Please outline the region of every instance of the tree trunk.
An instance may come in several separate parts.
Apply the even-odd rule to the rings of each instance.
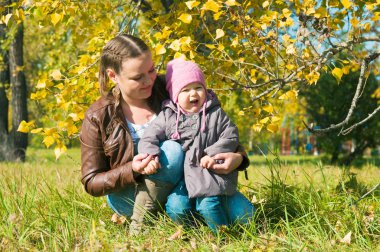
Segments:
[[[10,135],[13,143],[14,150],[13,154],[15,160],[25,161],[25,154],[27,146],[27,134],[25,133],[18,132],[17,129],[22,120],[28,121],[27,114],[27,92],[26,81],[24,72],[23,67],[23,27],[22,23],[18,25],[17,30],[13,42],[10,47],[9,54],[9,58],[10,76],[12,91],[12,131]]]
[[[332,165],[337,163],[340,151],[340,146],[338,145],[340,144],[336,145],[331,157],[330,164],[332,164]]]
[[[362,156],[364,151],[368,146],[369,148],[369,143],[366,141],[362,141],[364,142],[361,142],[356,146],[354,151],[348,155],[342,160],[342,164],[346,166],[350,165],[354,159],[358,156]]]
[[[6,93],[7,88],[9,87],[10,81],[9,71],[8,50],[0,46],[0,55],[1,59],[0,64],[0,120],[0,141],[1,145],[0,148],[0,161],[5,160],[9,155],[10,150],[12,149],[10,145],[10,141],[8,139],[8,132],[9,134],[8,125],[8,118],[9,102]],[[6,34],[7,30],[5,24],[0,24],[0,41],[6,40]],[[1,1],[0,6],[3,7],[9,3],[7,2]],[[0,14],[4,14],[6,12],[0,13]]]

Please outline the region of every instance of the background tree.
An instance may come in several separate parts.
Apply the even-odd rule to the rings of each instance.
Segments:
[[[1,1],[0,8],[5,17],[4,21],[7,25],[1,24],[0,30],[1,48],[1,58],[2,58],[0,70],[0,107],[2,111],[0,117],[0,138],[4,144],[0,149],[0,160],[25,160],[25,154],[27,146],[27,134],[17,130],[21,122],[27,120],[27,98],[26,81],[24,73],[23,54],[23,23],[24,13],[17,1]],[[8,113],[9,109],[11,113],[11,126],[9,129],[9,122]],[[11,97],[11,108],[9,105],[8,96]]]
[[[300,92],[300,96],[304,97],[306,104],[306,110],[315,125],[323,128],[328,127],[333,122],[338,121],[345,116],[346,112],[351,107],[351,101],[347,95],[353,93],[356,88],[356,84],[359,77],[360,73],[356,71],[343,76],[339,83],[331,74],[323,74],[313,89],[305,89]],[[342,155],[341,163],[349,165],[353,159],[358,156],[362,156],[365,149],[369,147],[376,148],[380,143],[380,118],[377,114],[373,120],[369,120],[365,125],[361,125],[354,129],[347,135],[339,134],[335,131],[318,137],[318,141],[321,146],[322,150],[331,155],[331,163],[337,163],[339,155]],[[372,73],[366,79],[366,87],[359,98],[364,101],[357,106],[351,118],[357,121],[364,115],[370,114],[377,106],[375,98],[373,94],[378,87],[378,82]],[[343,142],[353,140],[355,148],[353,152],[346,151],[342,149]]]
[[[350,71],[361,69],[354,93],[350,94],[351,105],[345,117],[326,128],[312,131],[327,132],[337,129],[344,133],[370,120],[379,112],[380,106],[354,121],[352,115],[361,99],[357,99],[365,87],[364,80],[371,66],[375,76],[379,76],[379,37],[380,3],[376,0],[351,2],[347,0],[316,1],[312,0],[264,1],[209,0],[205,1],[101,1],[50,1],[34,1],[27,7],[25,24],[28,28],[25,40],[30,48],[26,53],[29,63],[26,67],[33,91],[30,98],[36,101],[43,114],[35,125],[25,122],[20,127],[20,131],[38,133],[43,136],[46,146],[55,146],[57,156],[65,150],[66,139],[77,137],[83,114],[89,104],[99,96],[96,71],[101,49],[108,40],[121,32],[137,34],[151,45],[158,68],[163,73],[165,63],[174,57],[185,57],[199,63],[205,71],[209,85],[217,90],[222,100],[228,101],[232,91],[247,100],[239,102],[241,107],[232,113],[240,113],[238,126],[245,128],[248,123],[252,130],[276,132],[281,122],[278,118],[282,107],[277,105],[283,101],[295,100],[300,87],[314,88],[322,73],[331,72],[338,80]],[[331,65],[343,52],[348,56],[339,65]],[[258,108],[263,112],[257,116],[251,116]],[[376,98],[380,98],[378,88]]]

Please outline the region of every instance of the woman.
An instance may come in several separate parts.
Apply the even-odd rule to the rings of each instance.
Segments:
[[[80,138],[81,142],[82,176],[82,182],[87,192],[94,196],[100,196],[107,195],[107,202],[112,209],[120,215],[131,216],[134,202],[135,186],[143,176],[149,176],[165,186],[168,183],[175,186],[168,198],[159,199],[159,203],[163,204],[167,199],[166,210],[168,214],[174,221],[181,223],[194,208],[194,203],[188,198],[186,188],[183,181],[183,152],[180,145],[172,140],[161,143],[161,153],[159,158],[161,167],[147,166],[153,157],[137,153],[136,149],[137,143],[144,130],[160,111],[162,101],[168,98],[163,77],[157,75],[150,50],[146,44],[140,39],[130,35],[123,34],[116,37],[107,43],[102,52],[99,75],[99,81],[102,97],[90,106],[83,122]],[[231,223],[238,220],[242,223],[247,222],[252,216],[254,209],[250,202],[239,192],[223,203]],[[249,165],[249,161],[241,147],[238,153],[219,153],[213,158],[224,160],[223,164],[216,164],[211,168],[217,173],[226,174],[236,169],[243,170]],[[110,79],[115,86],[110,90],[109,84]]]

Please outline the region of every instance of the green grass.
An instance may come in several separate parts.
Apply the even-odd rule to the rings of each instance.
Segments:
[[[356,204],[352,204],[363,194],[380,181],[380,169],[371,162],[364,163],[359,167],[342,168],[324,165],[320,159],[313,157],[267,157],[251,156],[252,164],[249,170],[249,181],[240,176],[240,189],[254,204],[257,209],[254,222],[247,226],[233,226],[215,238],[205,226],[199,226],[185,231],[181,239],[170,241],[166,239],[179,229],[164,215],[160,216],[154,225],[148,226],[146,233],[136,238],[128,237],[128,224],[116,225],[111,222],[112,211],[107,207],[104,197],[95,198],[85,193],[80,182],[80,161],[78,149],[72,149],[57,162],[51,150],[29,149],[26,163],[0,163],[0,214],[1,218],[0,231],[0,251],[164,251],[242,251],[380,251],[380,189]],[[350,243],[340,242],[350,231],[352,235]]]

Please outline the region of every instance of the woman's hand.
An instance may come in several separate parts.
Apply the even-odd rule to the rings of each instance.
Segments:
[[[221,160],[224,162],[216,162],[211,166],[210,170],[218,174],[228,174],[237,168],[242,163],[243,159],[242,155],[238,153],[228,152],[230,153],[219,153],[212,157],[215,160]]]
[[[160,168],[160,165],[158,161],[158,157],[154,157],[153,155],[145,154],[137,154],[133,159],[132,163],[132,167],[133,171],[137,173],[150,175],[151,174],[155,173],[158,168]]]

